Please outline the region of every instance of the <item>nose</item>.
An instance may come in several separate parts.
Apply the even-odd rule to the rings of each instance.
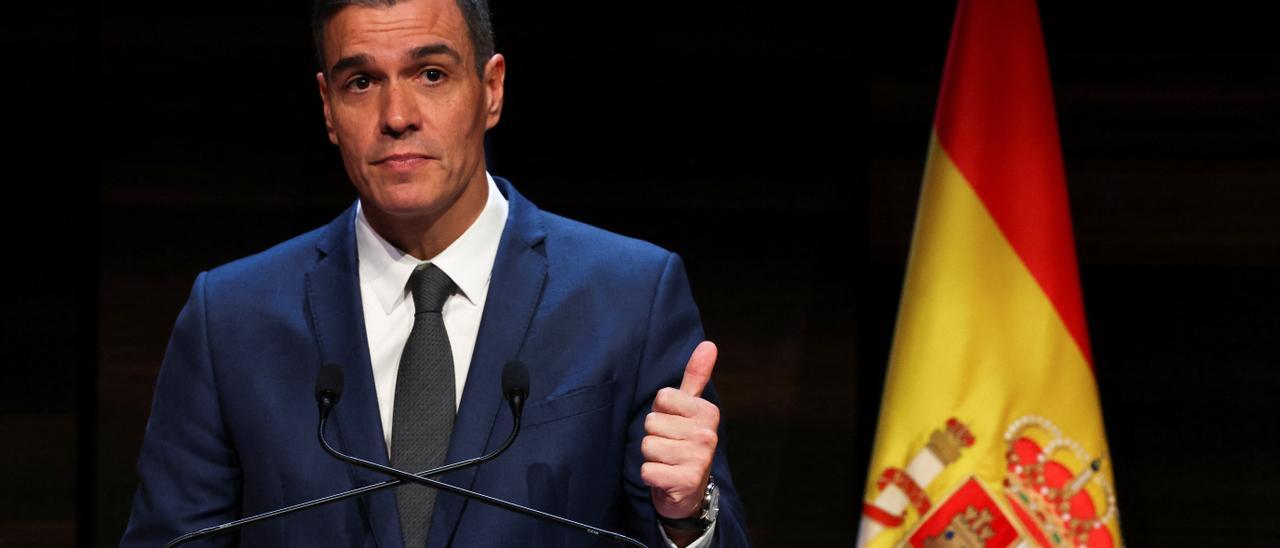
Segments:
[[[421,113],[416,102],[409,85],[393,81],[386,87],[381,99],[381,130],[382,134],[398,139],[420,129],[422,124]]]

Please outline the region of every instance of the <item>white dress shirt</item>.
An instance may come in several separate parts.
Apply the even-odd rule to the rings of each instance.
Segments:
[[[424,263],[434,264],[456,284],[458,290],[444,302],[442,314],[453,357],[455,389],[455,409],[461,400],[489,287],[491,273],[508,213],[508,203],[491,179],[488,175],[488,199],[479,216],[461,236],[435,257],[422,261],[396,248],[373,230],[359,205],[355,222],[361,295],[373,376],[386,446],[391,447],[395,388],[401,355],[413,325],[415,307],[407,283],[414,269]]]
[[[441,311],[453,357],[455,389],[455,410],[460,403],[475,345],[500,240],[508,215],[508,202],[497,188],[492,176],[486,173],[489,196],[479,216],[461,236],[435,257],[422,261],[398,249],[373,230],[358,203],[355,223],[361,296],[373,376],[386,447],[391,448],[395,388],[401,355],[413,325],[415,306],[407,285],[410,275],[420,264],[433,263],[456,284],[458,290],[445,301]],[[700,548],[709,545],[714,532],[714,524],[697,540],[688,548]],[[676,547],[663,532],[668,547]]]

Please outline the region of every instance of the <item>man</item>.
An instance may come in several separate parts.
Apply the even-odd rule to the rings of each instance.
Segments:
[[[669,252],[540,211],[508,183],[485,173],[483,134],[500,120],[506,60],[494,52],[484,0],[319,0],[314,25],[322,70],[317,76],[329,138],[339,149],[360,200],[328,226],[200,275],[174,330],[159,379],[139,465],[140,484],[123,545],[158,545],[184,532],[386,479],[326,456],[313,437],[317,416],[311,394],[321,363],[340,363],[347,387],[330,423],[330,441],[347,454],[414,471],[483,454],[499,445],[512,427],[498,387],[503,364],[518,359],[530,367],[531,388],[521,436],[509,451],[490,463],[441,476],[446,482],[638,537],[650,545],[747,545],[744,519],[722,450],[717,447],[718,412],[709,380],[715,361],[715,346],[705,342],[680,259]],[[238,539],[245,546],[504,546],[593,544],[602,540],[419,486],[403,486],[245,529]]]

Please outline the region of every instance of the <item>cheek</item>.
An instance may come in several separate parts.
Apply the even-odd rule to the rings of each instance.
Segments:
[[[351,120],[347,120],[340,117],[335,117],[333,123],[333,132],[337,138],[341,140],[342,143],[351,143],[355,134],[354,128]]]
[[[455,109],[448,112],[447,119],[441,119],[437,126],[443,135],[443,137],[455,151],[468,152],[482,147],[483,137],[486,129],[484,116],[477,116],[473,109]]]
[[[333,138],[339,147],[344,158],[350,160],[355,160],[362,159],[370,146],[368,132],[351,124],[340,124],[335,127],[333,134]]]
[[[346,142],[350,142],[354,139],[364,135],[371,120],[369,113],[359,105],[338,103],[331,111],[330,123],[338,137]]]

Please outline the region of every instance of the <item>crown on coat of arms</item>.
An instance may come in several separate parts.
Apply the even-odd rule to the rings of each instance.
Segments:
[[[1043,546],[1096,545],[1090,539],[1095,535],[1110,535],[1104,525],[1115,517],[1117,505],[1113,488],[1100,471],[1103,461],[1090,455],[1075,441],[1064,436],[1052,422],[1043,417],[1028,415],[1015,420],[1005,432],[1007,468],[1003,485],[1007,499],[1011,502],[1018,517]],[[1086,489],[1092,485],[1106,505],[1100,511],[1095,507],[1094,498]],[[1037,431],[1049,440],[1042,446],[1025,434]],[[1076,462],[1078,469],[1074,471],[1060,459],[1064,454]]]

